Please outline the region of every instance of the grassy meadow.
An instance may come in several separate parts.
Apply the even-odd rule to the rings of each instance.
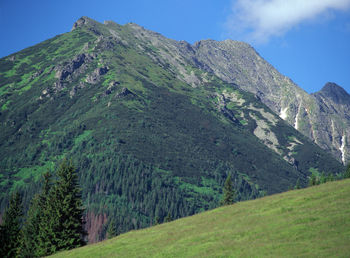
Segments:
[[[223,207],[141,230],[133,231],[120,235],[112,239],[69,251],[58,253],[55,257],[267,257],[350,257],[350,180],[347,179],[298,190],[295,190],[250,201],[246,201]]]

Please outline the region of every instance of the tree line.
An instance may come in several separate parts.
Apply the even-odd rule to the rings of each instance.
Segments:
[[[84,227],[81,189],[79,189],[77,172],[72,163],[72,161],[64,160],[58,167],[55,174],[47,172],[43,174],[40,192],[34,195],[30,202],[29,208],[25,215],[23,205],[24,201],[18,192],[13,193],[10,198],[8,207],[5,211],[0,229],[0,240],[2,244],[0,248],[0,257],[40,257],[52,254],[58,251],[72,249],[86,244],[87,234],[84,230]],[[170,204],[162,203],[163,209],[154,211],[154,222],[150,225],[168,222],[180,217],[176,209],[171,209],[172,205],[177,202],[169,198]],[[235,188],[237,188],[237,194],[241,189],[241,181],[233,183],[232,176],[237,179],[234,173],[227,177],[223,190],[223,198],[221,204],[226,205],[233,204],[237,198]],[[120,234],[121,222],[115,219],[117,213],[113,204],[114,214],[110,214],[106,228],[105,237],[110,238]],[[144,166],[141,170],[138,166],[138,175],[142,175],[143,180],[149,180],[150,186],[157,183],[158,181],[153,182],[145,175],[150,172]],[[163,188],[168,191],[172,189],[172,183],[162,178],[163,182],[160,182],[163,186],[168,184],[170,186]],[[126,162],[125,172],[135,170],[131,168],[133,163]],[[179,201],[185,201],[177,193],[173,197]],[[188,208],[187,202],[180,206]],[[156,199],[161,197],[160,196],[151,195]],[[148,189],[160,194],[161,192],[153,191],[156,189]],[[120,167],[119,172],[125,171]],[[137,181],[137,177],[132,178]],[[127,175],[122,172],[121,175]]]
[[[260,197],[260,190],[250,183],[233,168],[222,162],[207,165],[215,167],[214,171],[210,170],[195,178],[181,178],[174,176],[172,172],[161,170],[156,166],[147,164],[131,156],[107,149],[102,155],[89,155],[74,157],[75,164],[79,164],[77,168],[85,210],[84,217],[88,223],[91,216],[105,216],[106,220],[100,225],[86,223],[84,228],[91,233],[88,240],[93,242],[102,240],[111,235],[117,235],[132,230],[143,228],[159,223],[192,215],[199,212],[219,207],[223,186],[228,174],[230,174],[235,191],[235,202]],[[25,213],[29,215],[29,208],[31,201],[40,189],[44,189],[44,179],[39,182],[30,181],[23,188],[17,188],[22,196],[22,202]],[[205,192],[196,191],[193,187],[203,185],[212,190]],[[8,193],[7,201],[3,201],[3,210],[7,209],[10,197]],[[51,176],[51,181],[58,176]]]
[[[344,173],[336,174],[337,175],[329,174],[327,175],[323,172],[318,174],[314,173],[313,172],[309,178],[309,180],[308,185],[311,186],[322,184],[328,182],[349,178],[350,178],[350,163],[349,163]]]
[[[83,218],[84,212],[82,200],[81,189],[79,188],[77,172],[71,161],[65,159],[59,166],[54,175],[48,172],[43,175],[42,186],[40,192],[34,196],[30,203],[29,209],[24,220],[22,201],[20,193],[13,193],[10,199],[8,208],[4,214],[2,223],[0,227],[0,239],[1,243],[0,252],[0,257],[39,257],[49,255],[62,250],[66,250],[82,246],[86,244],[87,234],[84,230],[84,223]],[[240,200],[238,197],[241,185],[237,183],[236,177],[234,173],[228,173],[222,191],[222,197],[219,205],[230,205]],[[350,178],[350,163],[344,173],[335,177],[331,175],[325,176],[324,173],[318,175],[312,174],[309,178],[309,185],[315,185],[343,178]],[[115,219],[116,214],[114,209],[114,216],[109,216],[109,222],[106,228],[106,237],[110,238],[119,234],[119,221]],[[174,210],[168,209],[167,215],[162,218],[159,213],[155,212],[154,220],[153,224],[157,224],[170,221],[178,217],[173,215]],[[136,169],[145,180],[147,171],[144,167],[142,170]],[[129,170],[128,166],[124,169]],[[235,178],[235,182],[231,179]],[[148,182],[152,184],[152,180]]]

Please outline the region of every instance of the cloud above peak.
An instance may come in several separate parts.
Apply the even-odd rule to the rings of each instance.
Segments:
[[[315,19],[321,15],[326,13],[331,10],[347,10],[350,6],[350,0],[237,0],[232,2],[232,11],[225,23],[230,34],[235,35],[239,34],[245,36],[248,40],[252,40],[258,42],[267,42],[271,37],[282,35],[295,26],[307,20]]]

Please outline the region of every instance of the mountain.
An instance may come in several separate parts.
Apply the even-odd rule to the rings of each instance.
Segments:
[[[350,95],[341,87],[338,85],[334,83],[327,83],[320,91],[313,94],[318,100],[320,102],[328,103],[332,106],[335,111],[339,112],[338,108],[336,108],[336,105],[343,108],[343,113],[345,113],[349,114],[350,99]]]
[[[344,113],[343,103],[328,107],[327,103],[321,101],[312,94],[307,93],[287,77],[281,74],[267,62],[249,45],[240,41],[226,40],[220,42],[212,40],[203,40],[191,45],[186,42],[170,40],[157,33],[145,29],[135,24],[129,24],[135,36],[140,40],[147,41],[152,45],[158,47],[160,55],[155,58],[165,63],[169,62],[176,67],[186,82],[193,86],[199,84],[201,80],[192,73],[188,75],[181,64],[188,63],[194,67],[215,75],[226,82],[236,84],[241,89],[255,94],[265,104],[296,129],[309,138],[344,164],[347,164],[350,158],[350,130],[350,122],[348,113]]]
[[[300,190],[291,191],[251,201],[242,202],[229,206],[222,207],[190,217],[181,219],[146,229],[130,232],[100,243],[69,251],[59,253],[53,257],[94,257],[98,256],[109,257],[228,257],[326,257],[334,256],[345,257],[350,253],[349,241],[350,223],[348,217],[350,201],[348,197],[350,193],[350,180],[342,180]]]
[[[289,79],[281,74],[262,58],[259,55],[254,49],[245,43],[234,41],[228,41],[218,42],[210,40],[195,43],[196,50],[195,55],[197,59],[200,67],[215,74],[220,78],[227,82],[237,84],[242,89],[256,95],[269,107],[283,119],[303,134],[311,139],[322,148],[331,153],[340,161],[345,165],[350,159],[350,130],[349,108],[350,103],[347,92],[337,85],[328,83],[319,93],[309,94],[300,88]]]
[[[205,46],[221,45],[247,53],[250,48],[247,44],[233,41],[204,41],[191,45],[185,42],[168,39],[133,23],[122,26],[112,22],[99,23],[87,17],[82,17],[73,26],[72,31],[55,37],[34,46],[0,59],[0,168],[1,212],[6,205],[10,191],[18,190],[23,192],[26,207],[31,197],[40,189],[40,176],[47,170],[54,170],[56,164],[64,157],[72,158],[78,169],[84,202],[87,209],[86,217],[90,243],[104,238],[108,225],[115,221],[118,233],[151,225],[156,219],[163,220],[169,213],[174,219],[217,207],[222,194],[222,187],[227,176],[232,176],[237,194],[236,201],[251,199],[284,191],[298,184],[305,186],[311,173],[337,174],[343,171],[344,167],[328,153],[320,148],[274,113],[261,97],[243,90],[245,83],[243,79],[234,83],[223,79],[212,69],[225,64],[212,65],[210,59],[205,61]],[[249,63],[242,54],[234,58],[228,55],[226,60],[237,59]],[[253,71],[241,70],[241,78],[248,78]],[[211,50],[207,58],[224,54]]]

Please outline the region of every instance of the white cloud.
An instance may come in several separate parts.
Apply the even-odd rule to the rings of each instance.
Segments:
[[[226,24],[230,34],[236,35],[239,34],[244,35],[250,39],[259,42],[267,42],[270,37],[282,35],[293,27],[306,20],[314,19],[332,10],[345,10],[350,7],[350,0],[237,0],[232,3],[232,12],[228,18]]]

